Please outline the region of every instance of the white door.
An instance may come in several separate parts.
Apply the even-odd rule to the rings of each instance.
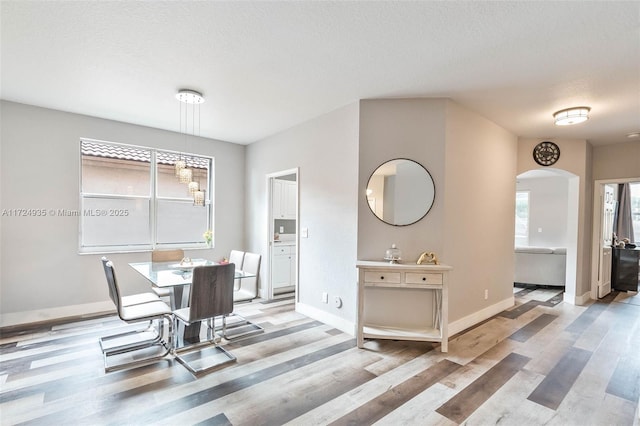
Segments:
[[[603,203],[601,226],[602,231],[600,235],[600,246],[598,272],[598,298],[602,298],[611,292],[611,274],[612,252],[611,246],[613,230],[613,220],[615,203],[614,198],[614,188],[610,185],[604,185],[602,193]]]

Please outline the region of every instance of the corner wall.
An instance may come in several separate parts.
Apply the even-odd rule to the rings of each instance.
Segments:
[[[380,260],[389,246],[395,242],[402,251],[405,263],[415,262],[419,254],[426,250],[436,252],[441,262],[452,266],[449,295],[451,332],[455,333],[513,305],[513,253],[516,163],[517,165],[517,138],[493,123],[449,100],[421,98],[417,99],[386,99],[361,101],[360,134],[358,217],[358,260]],[[364,194],[370,174],[383,162],[398,157],[410,158],[423,164],[432,174],[436,188],[435,202],[430,212],[420,221],[410,226],[400,227],[383,224],[369,211]],[[484,290],[488,290],[488,298],[484,299]]]

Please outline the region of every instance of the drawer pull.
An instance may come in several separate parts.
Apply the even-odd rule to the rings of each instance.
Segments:
[[[383,280],[384,278],[384,276],[381,276],[380,279]]]
[[[424,277],[423,276],[422,281],[426,281],[426,277]]]

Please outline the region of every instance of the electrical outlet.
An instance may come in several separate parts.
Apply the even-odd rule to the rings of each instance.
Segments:
[[[339,309],[340,308],[342,307],[342,301],[340,297],[339,296],[335,296],[334,299],[334,306]]]
[[[328,303],[328,294],[327,292],[323,292],[322,295],[322,302],[324,303]]]
[[[489,295],[488,289],[485,289],[484,292],[484,299],[487,300]]]

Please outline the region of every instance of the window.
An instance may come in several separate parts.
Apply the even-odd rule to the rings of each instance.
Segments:
[[[529,191],[516,191],[515,216],[515,246],[528,246],[529,226]]]
[[[80,252],[140,251],[161,247],[203,247],[205,243],[203,234],[213,224],[211,203],[208,199],[204,207],[194,206],[186,184],[179,182],[174,170],[175,162],[182,157],[193,171],[193,180],[198,182],[209,198],[213,163],[212,158],[189,154],[183,155],[173,152],[120,144],[83,140],[81,142],[81,167]]]
[[[636,244],[640,243],[640,182],[634,182],[629,184],[629,188],[630,186],[632,219],[634,235],[634,240]]]

